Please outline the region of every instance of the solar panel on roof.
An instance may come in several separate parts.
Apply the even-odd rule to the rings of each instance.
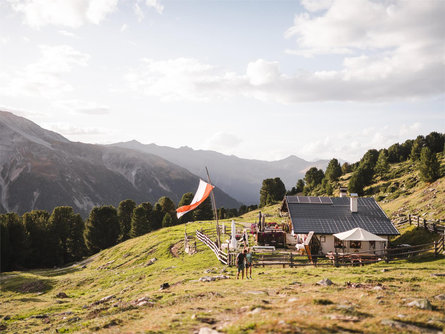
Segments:
[[[328,197],[319,197],[320,200],[322,204],[333,204],[331,199]]]
[[[320,197],[318,205],[310,201],[310,197],[300,196],[297,201],[293,200],[293,203],[288,202],[289,211],[295,233],[307,233],[310,231],[315,231],[315,233],[327,234],[343,232],[356,227],[361,227],[372,233],[379,235],[394,235],[399,234],[397,230],[373,198],[359,198],[358,209],[358,213],[351,213],[349,206],[350,198],[338,198]],[[326,204],[331,201],[331,205],[321,205]]]
[[[320,204],[321,202],[319,198],[320,197],[316,197],[310,196],[309,199],[310,203],[313,204]]]
[[[299,203],[305,203],[309,204],[310,202],[309,197],[303,196],[298,196]]]
[[[287,199],[288,203],[299,203],[298,198],[298,196],[287,196]]]

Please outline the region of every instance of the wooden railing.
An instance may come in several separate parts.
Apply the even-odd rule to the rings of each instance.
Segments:
[[[397,228],[404,227],[408,225],[417,225],[417,227],[423,227],[431,232],[445,234],[445,219],[432,220],[428,220],[419,216],[411,215],[404,215],[398,217],[398,221],[394,222],[394,224]]]
[[[386,248],[378,253],[374,256],[370,256],[369,251],[339,254],[334,252],[328,256],[320,255],[312,255],[312,261],[309,261],[307,255],[303,255],[290,252],[281,251],[267,252],[252,252],[253,266],[262,266],[279,265],[291,267],[308,266],[314,265],[319,266],[328,265],[341,266],[370,264],[382,261],[389,262],[393,260],[407,258],[422,254],[434,252],[434,256],[445,255],[445,237],[443,236],[437,241],[419,245],[402,247]],[[196,230],[196,238],[210,248],[221,263],[230,266],[236,266],[236,253],[232,252],[226,253],[219,249],[216,243],[208,236],[204,230]],[[208,231],[209,235],[212,232]]]
[[[218,259],[218,260],[224,264],[228,265],[229,261],[228,260],[228,254],[219,249],[216,243],[212,240],[205,234],[203,230],[198,230],[197,229],[196,234],[197,239],[204,243],[207,246],[212,250]]]

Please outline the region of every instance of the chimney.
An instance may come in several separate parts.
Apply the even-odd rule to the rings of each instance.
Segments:
[[[350,210],[353,214],[354,213],[358,212],[358,195],[355,193],[351,193],[350,196]]]
[[[341,187],[339,188],[340,192],[340,197],[347,197],[347,188],[345,187]]]

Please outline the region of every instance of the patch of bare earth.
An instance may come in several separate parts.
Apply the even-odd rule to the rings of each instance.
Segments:
[[[177,257],[179,257],[179,255],[183,249],[184,245],[184,243],[185,242],[181,241],[175,244],[170,248],[170,252],[172,256]]]

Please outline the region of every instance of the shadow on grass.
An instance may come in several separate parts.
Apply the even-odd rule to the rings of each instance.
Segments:
[[[421,254],[414,257],[408,258],[406,260],[411,263],[421,263],[437,261],[437,260],[444,259],[445,257],[444,255],[441,255],[435,256],[434,253],[424,253],[426,254]]]
[[[76,265],[72,265],[70,266],[61,268],[51,269],[41,269],[33,270],[32,272],[36,274],[36,275],[48,277],[54,277],[67,274],[76,272],[81,270],[82,269],[80,266]]]
[[[44,293],[52,290],[55,284],[55,280],[49,279],[43,279],[35,277],[31,277],[20,273],[15,275],[11,279],[3,281],[1,287],[1,291],[3,292],[7,291],[19,293]]]

